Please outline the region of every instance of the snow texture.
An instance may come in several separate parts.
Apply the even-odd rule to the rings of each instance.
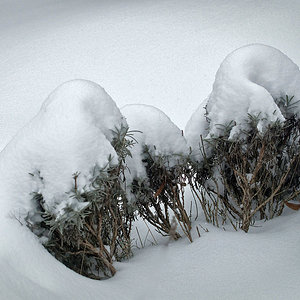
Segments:
[[[134,131],[134,137],[137,142],[132,149],[132,158],[128,157],[126,162],[130,171],[127,175],[128,183],[131,183],[133,178],[146,178],[146,171],[142,161],[144,157],[143,151],[145,146],[147,147],[151,155],[158,157],[169,157],[169,165],[173,166],[177,161],[181,155],[187,155],[188,151],[185,139],[182,134],[182,132],[170,119],[166,114],[157,108],[149,105],[134,104],[124,106],[121,110],[122,113],[126,119],[130,130]]]
[[[91,170],[97,165],[103,168],[107,163],[110,154],[116,161],[117,155],[110,142],[112,138],[111,130],[126,123],[115,103],[102,87],[92,82],[84,80],[74,80],[65,83],[54,90],[46,100],[37,116],[24,128],[18,134],[1,153],[0,168],[1,196],[1,213],[7,212],[12,209],[27,212],[31,209],[30,193],[35,192],[42,193],[46,204],[50,211],[57,207],[53,212],[57,215],[61,213],[66,204],[82,209],[79,203],[72,203],[76,200],[70,199],[66,192],[71,190],[74,183],[72,174],[80,172],[78,179],[78,190],[88,184],[91,177]],[[8,206],[9,210],[3,208],[3,204]],[[39,181],[39,177],[44,178]]]
[[[299,0],[289,0],[288,5],[281,0],[264,1],[258,0],[245,1],[241,0],[166,0],[162,1],[128,0],[63,0],[1,0],[0,19],[0,79],[1,83],[0,96],[0,150],[4,147],[18,131],[36,115],[43,101],[50,91],[63,82],[76,78],[85,78],[102,84],[120,107],[130,103],[140,103],[152,105],[164,110],[178,127],[183,129],[191,115],[211,90],[216,71],[226,55],[243,45],[251,43],[263,43],[280,49],[296,62],[300,62],[299,42],[300,36]]]
[[[0,299],[19,300],[60,300],[111,299],[115,300],[162,299],[210,299],[214,300],[225,299],[239,300],[241,299],[284,300],[288,299],[295,300],[299,299],[299,267],[300,263],[299,252],[300,237],[298,229],[300,225],[299,213],[285,215],[265,223],[257,223],[258,227],[252,228],[248,234],[241,232],[232,232],[228,227],[225,231],[200,222],[210,232],[206,232],[199,227],[202,236],[198,239],[197,232],[193,232],[194,243],[190,244],[184,239],[175,243],[153,247],[146,246],[143,250],[135,251],[135,255],[130,261],[116,264],[118,272],[114,278],[100,282],[83,277],[67,268],[50,255],[30,232],[23,227],[14,219],[0,219],[0,243],[0,266],[2,271],[0,275]],[[146,235],[147,231],[145,224],[139,222],[138,227],[143,239]],[[159,243],[164,243],[164,239],[156,234],[156,238]]]
[[[274,100],[287,95],[294,96],[295,101],[300,100],[300,74],[299,67],[280,51],[272,47],[259,44],[255,44],[245,46],[236,50],[227,56],[218,70],[216,76],[212,91],[207,100],[202,103],[187,123],[185,131],[186,137],[190,145],[195,149],[198,147],[200,133],[204,138],[215,135],[219,135],[222,131],[221,125],[227,125],[233,120],[235,124],[231,130],[229,138],[234,138],[242,129],[246,129],[248,114],[259,117],[258,129],[262,132],[266,125],[277,120],[283,121],[284,117]],[[299,102],[294,111],[296,113],[300,113],[300,106]],[[206,104],[206,110],[203,108]]]
[[[281,1],[185,0],[146,1],[44,0],[2,0],[0,14],[0,62],[1,66],[0,115],[0,149],[4,147],[18,131],[36,115],[46,95],[59,84],[73,78],[87,78],[103,84],[120,106],[134,102],[152,104],[168,112],[177,125],[182,127],[199,104],[199,100],[207,96],[213,83],[215,71],[223,60],[224,55],[243,45],[255,42],[269,44],[281,49],[296,62],[300,62],[299,42],[300,38],[299,0]],[[291,213],[251,228],[249,234],[214,228],[200,219],[193,225],[201,225],[208,228],[210,232],[201,231],[201,238],[197,239],[197,232],[193,232],[195,242],[191,245],[184,239],[168,246],[146,247],[135,251],[135,256],[130,261],[116,264],[118,272],[114,278],[101,282],[85,278],[68,269],[48,253],[29,230],[15,219],[19,217],[18,206],[28,206],[27,200],[31,179],[24,174],[36,159],[28,142],[38,144],[40,130],[32,125],[41,126],[40,122],[32,121],[0,155],[0,299],[18,300],[61,299],[118,299],[292,299],[299,299],[300,257],[299,213]],[[136,223],[143,240],[148,231],[144,223]],[[53,124],[53,131],[73,134]],[[15,208],[15,215],[8,218],[6,213]],[[155,235],[158,242],[164,242],[165,238]],[[112,148],[102,135],[109,152]],[[50,158],[55,156],[45,152],[45,157]],[[51,132],[51,139],[55,140],[55,133]]]

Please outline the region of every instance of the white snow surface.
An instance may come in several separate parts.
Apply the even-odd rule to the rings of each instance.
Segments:
[[[70,203],[70,199],[66,192],[70,191],[74,183],[72,174],[80,172],[78,179],[78,189],[82,188],[89,183],[92,169],[97,165],[102,168],[107,164],[109,155],[116,159],[117,155],[110,143],[112,130],[126,123],[115,103],[102,87],[92,82],[84,80],[73,80],[63,84],[53,91],[44,103],[38,115],[22,129],[1,153],[0,168],[1,192],[1,213],[6,213],[11,210],[23,211],[28,212],[31,206],[30,193],[39,192],[43,194],[44,199],[50,210],[56,207],[58,211],[53,211],[59,215],[67,203],[80,209],[79,203]],[[44,181],[34,180],[29,173],[37,174],[38,170]]]
[[[64,299],[114,299],[119,300],[158,299],[233,299],[288,299],[295,300],[299,299],[299,267],[300,263],[299,252],[300,237],[298,229],[300,225],[299,213],[292,213],[264,223],[258,223],[259,227],[251,229],[249,233],[225,231],[200,222],[210,232],[206,232],[199,227],[201,234],[201,239],[193,232],[194,241],[191,245],[186,239],[165,245],[165,239],[156,237],[161,246],[151,246],[135,251],[135,256],[127,262],[115,264],[118,271],[114,278],[103,281],[96,281],[85,278],[71,271],[53,258],[42,246],[32,234],[13,219],[0,219],[1,230],[0,265],[2,271],[0,275],[0,298],[13,300]],[[140,222],[139,228],[143,239],[147,233]]]
[[[281,0],[163,0],[159,1],[131,0],[42,0],[0,0],[0,83],[0,148],[4,147],[16,133],[23,126],[36,115],[43,101],[52,90],[63,82],[77,78],[85,78],[101,84],[108,92],[120,107],[132,103],[137,103],[153,105],[166,112],[178,127],[183,129],[191,115],[211,91],[216,71],[227,54],[244,45],[252,43],[261,43],[270,45],[284,52],[294,61],[299,64],[300,60],[299,44],[300,36],[299,0],[289,0],[287,4]]]
[[[39,152],[35,161],[34,155],[39,147],[39,132],[50,131],[54,154],[43,152],[47,160],[55,157],[59,169],[60,145],[53,145],[63,134],[70,139],[74,131],[55,126],[46,118],[58,120],[56,110],[64,115],[71,129],[77,130],[81,137],[84,130],[72,123],[74,115],[78,116],[83,127],[95,132],[102,142],[103,154],[112,152],[106,135],[110,131],[99,129],[100,123],[87,123],[84,116],[91,117],[94,113],[74,108],[70,99],[66,107],[77,114],[69,114],[49,104],[49,113],[41,112],[30,124],[26,125],[37,113],[43,101],[51,90],[63,82],[76,78],[87,78],[104,86],[120,107],[129,103],[141,103],[154,105],[165,111],[179,127],[183,128],[192,113],[211,90],[215,73],[226,54],[246,44],[255,43],[268,44],[281,50],[296,63],[300,62],[300,35],[299,0],[282,1],[240,0],[166,0],[158,1],[114,0],[110,1],[92,0],[0,0],[0,63],[1,67],[0,112],[0,149],[4,148],[21,127],[26,126],[0,154],[0,299],[84,299],[293,299],[299,299],[300,258],[299,254],[300,236],[299,231],[300,215],[287,210],[283,216],[251,228],[248,234],[215,228],[204,223],[203,219],[197,220],[193,228],[194,243],[189,244],[186,238],[165,246],[166,238],[155,236],[161,246],[149,246],[135,251],[134,257],[129,261],[115,264],[118,271],[114,279],[98,282],[83,277],[68,269],[52,257],[42,246],[34,235],[16,220],[19,216],[18,208],[28,206],[28,191],[34,188],[27,169],[39,162],[47,163]],[[81,151],[94,149],[95,144],[88,145],[74,138]],[[146,237],[147,229],[143,223],[137,223],[142,238]],[[201,239],[195,231],[195,225],[201,225],[208,228],[209,232],[201,230]],[[104,96],[103,91],[88,84],[89,88]],[[68,153],[69,146],[65,144],[64,152]],[[51,143],[43,140],[45,147]],[[13,208],[14,214],[7,215]],[[73,162],[66,157],[71,166]]]
[[[300,103],[296,103],[300,98],[300,74],[299,67],[280,51],[272,47],[259,44],[254,44],[242,47],[229,54],[218,69],[212,91],[208,98],[199,107],[188,122],[185,129],[186,135],[190,145],[194,148],[198,146],[199,142],[199,137],[201,134],[204,138],[222,133],[222,127],[219,125],[226,125],[233,121],[236,123],[231,130],[229,138],[234,138],[243,129],[247,129],[248,114],[255,116],[259,116],[258,129],[262,132],[266,125],[277,120],[283,121],[284,117],[274,100],[287,95],[294,96],[295,107],[294,112],[300,114]],[[206,111],[202,108],[206,105]]]
[[[144,158],[143,151],[144,147],[147,146],[152,156],[161,156],[170,157],[169,162],[169,166],[171,167],[180,159],[180,155],[187,155],[188,151],[185,138],[183,137],[182,132],[170,119],[166,114],[157,108],[149,105],[137,104],[129,104],[120,109],[126,120],[130,130],[134,131],[134,137],[137,142],[131,150],[132,158],[128,157],[126,162],[130,171],[127,175],[128,182],[130,185],[131,180],[135,178],[146,178],[146,171],[142,159]]]

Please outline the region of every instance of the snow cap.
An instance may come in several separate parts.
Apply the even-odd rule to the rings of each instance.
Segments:
[[[7,206],[29,211],[31,207],[31,192],[41,192],[46,203],[50,208],[58,207],[62,210],[64,206],[61,202],[74,206],[66,192],[71,190],[74,183],[72,176],[75,172],[80,172],[78,179],[78,190],[88,183],[91,176],[91,171],[95,165],[103,167],[107,164],[110,154],[116,161],[117,155],[111,144],[112,136],[112,130],[126,123],[115,103],[102,87],[95,83],[85,80],[72,80],[61,85],[53,91],[44,103],[38,115],[28,124],[23,128],[1,153],[0,166],[0,181],[10,198]],[[40,176],[42,180],[37,179],[38,171]],[[35,174],[34,179],[29,173]],[[54,213],[60,214],[56,210]]]
[[[204,138],[220,134],[220,124],[226,125],[233,121],[234,125],[230,133],[230,138],[234,138],[242,129],[246,129],[246,123],[249,114],[255,116],[259,115],[258,130],[263,131],[266,125],[277,120],[284,121],[284,117],[274,100],[286,96],[294,96],[294,101],[300,100],[300,73],[299,68],[293,61],[280,51],[272,47],[260,44],[252,44],[240,48],[234,51],[226,57],[216,74],[215,81],[213,85],[213,89],[207,100],[201,104],[188,122],[185,129],[187,140],[189,145],[194,148],[199,145],[199,137],[201,133]],[[300,106],[298,102],[294,112],[300,114]],[[202,109],[206,104],[206,110]]]
[[[132,150],[132,158],[128,157],[126,161],[130,171],[127,177],[130,182],[130,177],[146,177],[146,172],[142,161],[143,157],[143,152],[144,146],[147,146],[151,154],[155,156],[168,156],[173,155],[170,158],[170,163],[176,163],[176,155],[173,154],[183,155],[188,153],[188,151],[185,138],[183,137],[182,132],[170,119],[166,114],[159,109],[153,106],[140,104],[125,105],[121,110],[122,114],[126,117],[130,130],[136,131],[138,132],[134,132],[134,136],[137,141],[137,143]]]

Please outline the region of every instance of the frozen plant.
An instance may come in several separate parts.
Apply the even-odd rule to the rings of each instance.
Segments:
[[[128,105],[121,109],[130,127],[139,131],[135,135],[137,143],[132,150],[132,157],[128,157],[126,161],[129,167],[129,171],[126,177],[131,191],[131,196],[136,204],[140,215],[150,223],[157,228],[160,233],[168,235],[172,234],[173,238],[178,239],[181,234],[177,231],[173,232],[172,217],[174,216],[184,234],[192,241],[190,232],[191,228],[190,216],[186,210],[186,205],[184,202],[184,188],[185,184],[184,169],[186,165],[188,150],[187,152],[186,142],[179,128],[160,110],[152,106],[135,104],[137,105]]]
[[[300,105],[298,101],[300,98],[300,73],[299,68],[293,61],[280,51],[272,47],[260,44],[255,44],[242,47],[229,54],[222,63],[217,72],[215,78],[212,91],[206,100],[201,103],[186,125],[185,134],[188,144],[197,151],[199,144],[201,135],[205,138],[215,136],[222,134],[222,127],[220,131],[220,124],[224,125],[234,122],[229,135],[230,139],[240,135],[243,130],[248,129],[247,115],[258,116],[257,128],[261,132],[270,124],[278,120],[284,121],[286,116],[285,109],[281,109],[286,105],[286,95],[293,96],[293,106],[289,105],[290,109],[292,108],[294,114],[299,114],[300,110]],[[278,99],[283,99],[284,104]]]
[[[205,157],[201,165],[192,162],[194,173],[190,182],[194,193],[199,199],[208,221],[212,221],[218,226],[218,218],[221,217],[223,222],[229,219],[235,227],[239,226],[247,233],[250,225],[254,223],[256,218],[263,219],[269,219],[281,214],[287,201],[298,198],[300,193],[300,174],[299,170],[300,158],[300,121],[293,116],[282,123],[278,121],[271,125],[261,134],[257,129],[256,120],[253,116],[249,116],[249,124],[250,130],[244,132],[247,137],[230,140],[226,134],[203,141],[213,149],[211,157]],[[205,151],[203,146],[201,151]]]
[[[43,105],[39,113],[18,135],[6,149],[6,155],[16,163],[18,168],[9,168],[6,177],[19,178],[18,182],[13,181],[17,189],[7,186],[12,207],[19,209],[26,218],[28,226],[41,238],[41,242],[61,261],[74,270],[84,275],[95,278],[111,276],[116,272],[112,262],[130,256],[130,232],[133,215],[133,210],[127,200],[126,187],[124,180],[125,159],[130,153],[130,149],[134,142],[128,130],[128,125],[114,102],[101,86],[87,80],[74,80],[63,84],[53,91]]]
[[[297,199],[299,192],[299,181],[300,175],[298,170],[299,158],[299,123],[300,75],[299,68],[286,56],[278,50],[264,45],[250,45],[236,50],[225,59],[217,73],[212,92],[208,98],[192,116],[186,127],[186,132],[188,143],[192,148],[192,154],[190,163],[192,167],[188,176],[194,197],[199,200],[203,209],[207,220],[217,225],[229,219],[235,228],[239,226],[247,233],[250,225],[254,223],[256,218],[268,219],[281,214],[284,207],[284,203],[291,199]]]
[[[112,157],[108,158],[107,166],[101,168],[97,166],[93,167],[90,183],[81,189],[78,188],[78,181],[80,173],[73,174],[73,188],[67,192],[69,199],[59,215],[55,215],[45,204],[42,193],[34,193],[33,198],[38,208],[33,216],[27,219],[28,226],[38,235],[49,252],[68,267],[85,276],[96,279],[112,276],[117,272],[113,265],[114,260],[120,261],[131,256],[131,244],[130,235],[131,227],[134,216],[134,208],[128,201],[126,195],[126,189],[124,173],[126,156],[130,155],[130,149],[134,143],[132,136],[127,127],[122,127],[113,131],[112,144],[118,155],[118,163],[113,162]],[[44,178],[38,177],[41,182]]]

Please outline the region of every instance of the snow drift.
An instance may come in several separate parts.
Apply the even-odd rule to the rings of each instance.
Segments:
[[[213,86],[213,90],[207,99],[203,101],[186,125],[185,132],[188,143],[194,148],[198,147],[200,134],[206,137],[220,134],[220,125],[226,125],[234,120],[234,125],[230,133],[230,138],[234,138],[241,130],[246,129],[246,121],[249,115],[259,116],[260,120],[258,124],[258,128],[261,132],[265,126],[277,120],[283,121],[284,117],[275,101],[278,98],[287,96],[294,96],[295,101],[300,99],[300,74],[299,67],[280,51],[272,47],[259,44],[254,44],[239,48],[227,56],[217,72]],[[300,110],[300,105],[298,104],[294,112],[299,114]],[[206,105],[206,109],[202,108]]]

